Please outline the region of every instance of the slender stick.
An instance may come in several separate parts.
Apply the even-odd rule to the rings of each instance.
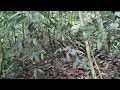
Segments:
[[[87,40],[85,40],[85,44],[88,58],[89,62],[89,64],[91,71],[93,79],[97,79],[96,74],[94,69],[92,60],[91,56],[90,49],[89,41]],[[84,26],[84,23],[81,12],[79,11],[78,15],[79,13],[80,22],[81,26]],[[86,36],[86,32],[83,31],[83,36],[85,37]]]

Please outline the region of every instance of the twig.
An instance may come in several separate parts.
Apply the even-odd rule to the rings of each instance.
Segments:
[[[92,54],[94,62],[96,66],[99,73],[100,79],[103,79],[99,68],[95,59],[93,55]]]

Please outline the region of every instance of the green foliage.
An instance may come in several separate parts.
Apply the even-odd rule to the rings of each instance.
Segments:
[[[120,12],[115,12],[115,16],[116,14],[119,18],[120,16]]]
[[[86,63],[81,59],[85,58],[86,60],[86,48],[84,42],[86,40],[88,40],[91,45],[92,50],[98,49],[99,50],[103,52],[102,49],[103,44],[102,39],[102,31],[99,31],[98,25],[93,11],[86,11],[82,12],[85,23],[84,27],[80,25],[79,16],[77,11],[1,11],[0,14],[0,34],[2,43],[2,47],[4,52],[4,59],[3,61],[1,60],[2,56],[1,47],[0,50],[0,64],[2,68],[3,76],[1,77],[8,77],[17,78],[22,72],[24,68],[25,67],[29,67],[25,66],[27,61],[29,61],[29,66],[33,67],[33,63],[30,62],[36,61],[41,64],[45,60],[58,58],[61,59],[62,57],[63,62],[69,62],[74,61],[73,66],[74,69],[82,67],[86,70],[88,68]],[[103,30],[105,35],[104,35],[108,42],[109,43],[110,53],[113,53],[120,57],[120,34],[119,29],[120,31],[120,25],[119,27],[120,21],[118,17],[115,21],[114,19],[114,15],[107,11],[102,11],[102,16],[103,22],[105,29]],[[38,78],[38,74],[44,74],[44,70],[41,68],[32,68],[31,70],[33,74],[33,76],[36,80]],[[28,27],[29,27],[31,23],[33,23],[32,28],[31,27],[32,32],[30,31]],[[120,12],[115,12],[116,16],[120,17]],[[83,32],[87,33],[86,34],[83,38]],[[18,62],[18,64],[15,64],[14,60]],[[22,64],[19,63],[21,62]]]
[[[94,30],[95,32],[95,27],[93,26],[82,26],[79,28],[83,31],[90,31]]]
[[[110,24],[111,28],[112,29],[116,29],[120,26],[119,25],[118,23],[112,23]]]

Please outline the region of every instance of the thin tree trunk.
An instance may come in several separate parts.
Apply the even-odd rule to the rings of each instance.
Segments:
[[[1,52],[0,65],[0,75],[2,72],[2,63],[4,59],[4,53],[2,43],[1,39],[2,39],[0,36],[0,48]]]
[[[25,32],[24,27],[24,23],[23,21],[22,25],[23,37],[23,49],[25,46]]]
[[[85,43],[87,54],[89,62],[89,64],[91,71],[93,79],[97,79],[96,75],[93,64],[91,56],[89,43],[87,39],[85,42]],[[80,11],[79,10],[79,14],[80,22],[81,26],[84,26],[84,22]],[[86,33],[84,31],[83,34],[84,38],[86,35]]]
[[[100,30],[102,31],[102,39],[103,45],[103,49],[105,49],[105,52],[109,53],[108,43],[107,42],[105,38],[105,33],[103,24],[101,16],[101,12],[99,11],[95,11],[96,18],[98,23],[99,29]]]

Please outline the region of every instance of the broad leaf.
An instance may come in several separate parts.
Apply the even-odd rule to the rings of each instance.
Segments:
[[[43,70],[39,69],[36,69],[40,72],[38,73],[44,73]]]
[[[31,21],[35,22],[39,21],[39,13],[36,11],[31,11],[29,15],[29,17],[31,20]]]
[[[38,40],[37,42],[36,38],[33,38],[33,43],[36,47],[38,44]]]
[[[78,67],[80,64],[80,60],[77,56],[76,59],[76,60],[73,64],[73,69],[79,68]]]
[[[36,59],[39,63],[39,56],[37,55],[35,55],[35,61]]]
[[[37,69],[34,69],[33,77],[36,79],[37,79]]]
[[[9,17],[8,21],[9,20],[21,14],[26,13],[22,11],[18,11],[18,12],[14,14],[10,17]]]
[[[117,23],[112,23],[110,24],[111,28],[115,29],[119,27],[119,24]]]
[[[99,40],[97,40],[97,48],[100,49],[102,48],[102,42]]]
[[[21,23],[22,20],[25,20],[26,16],[21,16],[17,19],[16,24]]]
[[[68,62],[71,61],[69,53],[66,53],[66,57]]]
[[[44,54],[41,54],[41,59],[44,60]]]
[[[32,60],[35,58],[36,54],[36,52],[33,52],[30,58]]]
[[[119,18],[120,16],[120,12],[115,12],[115,16],[116,14]]]
[[[68,52],[72,55],[76,55],[76,51],[73,49],[72,49]]]
[[[67,60],[66,58],[62,58],[64,64],[65,62],[66,64]]]
[[[83,63],[82,65],[83,69],[87,70],[88,67],[86,63]]]
[[[21,50],[23,47],[21,42],[19,42],[18,45],[18,46]]]

